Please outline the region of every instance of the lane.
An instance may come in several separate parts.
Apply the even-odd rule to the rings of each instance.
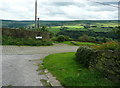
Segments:
[[[34,46],[33,47],[27,46],[3,46],[3,51],[2,49],[3,54],[10,54],[8,55],[13,54],[24,54],[22,55],[26,54],[24,55],[29,54],[50,54],[54,53],[67,52],[75,52],[77,50],[78,46],[72,46],[64,44],[56,44],[53,46],[42,46],[38,47]]]
[[[43,58],[41,57],[47,56],[45,55],[3,55],[2,69],[3,67],[2,72],[3,73],[2,76],[3,80],[2,81],[2,85],[5,86],[11,85],[14,86],[42,86],[42,83],[40,81],[40,75],[37,74],[39,73],[35,70],[37,70],[37,66],[33,64],[35,64],[35,63],[28,60]]]
[[[33,61],[30,60],[34,60],[42,58],[48,55],[53,53],[68,52],[74,52],[76,51],[78,47],[76,46],[71,46],[62,44],[62,45],[60,44],[56,44],[58,45],[50,46],[45,46],[47,47],[43,46],[38,47],[22,46],[3,46],[2,52],[3,50],[2,57],[2,85],[5,86],[10,86],[8,85],[17,86],[42,86],[42,82],[41,84],[40,79],[45,78],[45,76],[43,75],[38,75],[36,63]]]

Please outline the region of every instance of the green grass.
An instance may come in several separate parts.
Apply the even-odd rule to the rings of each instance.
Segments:
[[[66,26],[64,27],[73,28],[85,28],[82,26]]]
[[[83,27],[85,26],[81,26],[76,25],[72,26],[63,26],[69,28],[64,30],[69,30],[82,31],[86,31],[88,30]]]
[[[65,41],[61,43],[64,43],[62,44],[74,45],[74,44],[70,42],[72,41]]]
[[[64,29],[67,30],[77,30],[82,31],[86,31],[88,30],[83,28],[85,27],[81,26],[65,26],[63,27],[68,27],[70,29]],[[60,32],[61,26],[54,26],[50,28],[48,28],[48,31],[53,32],[51,33],[58,34],[56,33]]]
[[[114,23],[110,22],[111,23],[96,23],[97,26],[102,27],[114,27],[118,26],[118,23]]]
[[[72,41],[64,41],[66,42],[62,42],[62,43],[70,45],[78,45],[76,46],[84,45],[88,46],[99,45],[99,44],[88,42],[76,42],[74,43],[76,44],[72,43]]]
[[[114,83],[103,78],[103,77],[102,73],[100,73],[96,71],[91,71],[83,67],[75,61],[75,54],[74,52],[70,52],[68,53],[63,53],[53,54],[48,56],[44,58],[44,63],[43,63],[45,68],[46,68],[60,81],[63,86],[75,86],[73,87],[80,86],[112,86],[116,85]]]

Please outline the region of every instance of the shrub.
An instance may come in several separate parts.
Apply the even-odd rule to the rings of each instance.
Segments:
[[[52,37],[51,39],[52,41],[56,41],[57,39],[57,37]]]
[[[120,26],[118,26],[116,32],[116,33],[118,37],[118,41],[120,42]]]
[[[90,63],[90,61],[91,61],[95,58],[96,58],[97,55],[95,51],[92,49],[88,47],[79,47],[76,53],[76,58],[79,63],[86,67],[89,67]]]
[[[95,41],[95,37],[89,36],[85,34],[85,35],[79,37],[79,41],[84,42],[94,42]]]
[[[95,37],[95,41],[101,43],[103,43],[107,42],[112,41],[112,38],[100,37]]]
[[[109,42],[107,42],[100,45],[95,46],[91,47],[94,48],[98,50],[119,50],[120,52],[120,46],[119,42],[113,41]]]
[[[43,31],[47,31],[47,26],[41,26],[43,27],[39,30]]]
[[[61,35],[59,36],[58,36],[57,40],[58,42],[62,42],[65,41],[65,36]]]
[[[52,39],[53,41],[62,42],[67,41],[71,41],[72,39],[67,36],[62,35],[58,35],[60,36],[54,37]]]

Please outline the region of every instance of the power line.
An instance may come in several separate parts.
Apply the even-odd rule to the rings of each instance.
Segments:
[[[117,8],[120,8],[119,6],[117,6],[105,3],[101,2],[91,1],[99,4],[100,4],[109,6]],[[86,1],[90,1],[92,0],[88,0]]]

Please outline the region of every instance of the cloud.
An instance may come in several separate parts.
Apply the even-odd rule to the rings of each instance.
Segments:
[[[99,4],[92,1],[98,1],[110,4],[117,5],[117,3],[115,3],[119,0],[109,0],[109,3],[108,0],[38,0],[38,18],[39,16],[41,20],[117,20],[118,18],[118,10],[117,8],[104,5]],[[34,20],[34,10],[35,12],[34,5],[34,0],[2,0],[0,4],[0,19],[18,20]]]

